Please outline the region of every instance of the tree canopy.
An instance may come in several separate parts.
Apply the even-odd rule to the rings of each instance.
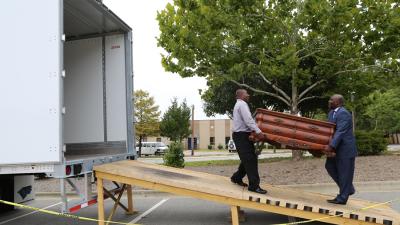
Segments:
[[[384,92],[376,91],[371,94],[368,99],[370,102],[367,106],[365,111],[365,115],[369,117],[372,122],[371,126],[374,130],[378,130],[383,131],[386,133],[396,132],[400,131],[400,89],[399,87],[391,89]]]
[[[230,90],[231,94],[239,86],[248,88],[256,94],[263,95],[263,100],[255,105],[273,106],[280,110],[289,110],[293,113],[321,109],[321,98],[326,101],[326,97],[335,92],[345,94],[351,90],[354,82],[364,78],[364,74],[382,74],[386,76],[397,74],[399,70],[400,22],[399,2],[394,1],[346,0],[342,1],[320,0],[301,0],[281,1],[247,0],[243,1],[221,0],[217,1],[201,0],[176,0],[159,13],[157,17],[161,33],[158,39],[158,44],[166,50],[161,61],[165,69],[185,77],[197,76],[206,77],[211,91],[204,92],[203,97],[206,102],[206,109],[209,113],[222,111],[221,105],[213,101],[220,93],[214,93],[215,89]],[[225,111],[229,111],[228,104],[224,104]]]
[[[134,92],[134,101],[135,133],[136,137],[139,142],[139,155],[141,152],[141,143],[144,137],[151,136],[155,136],[159,134],[159,118],[160,114],[159,107],[155,103],[154,98],[149,95],[149,93],[143,90],[138,90]]]
[[[182,77],[200,76],[207,79],[209,89],[202,96],[205,101],[206,111],[209,115],[214,113],[231,112],[233,106],[231,98],[235,89],[242,87],[251,91],[254,96],[250,106],[263,107],[272,107],[276,110],[286,110],[294,114],[316,112],[327,108],[328,96],[334,93],[340,93],[346,96],[351,92],[356,92],[359,97],[368,96],[376,87],[378,78],[388,81],[394,77],[399,76],[400,66],[400,3],[395,0],[378,1],[364,0],[286,0],[174,0],[172,4],[168,4],[157,16],[161,33],[157,42],[165,51],[162,57],[162,63],[166,71],[177,73]],[[372,84],[370,89],[361,86],[366,83]]]
[[[172,141],[180,143],[183,139],[188,137],[190,134],[190,121],[191,111],[187,104],[185,99],[180,105],[177,99],[173,98],[171,106],[167,110],[162,117],[160,125],[160,130],[162,136],[170,138]]]

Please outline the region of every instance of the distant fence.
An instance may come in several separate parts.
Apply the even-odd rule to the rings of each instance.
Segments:
[[[397,134],[390,134],[389,137],[389,143],[392,144],[400,144],[400,133],[395,133]]]

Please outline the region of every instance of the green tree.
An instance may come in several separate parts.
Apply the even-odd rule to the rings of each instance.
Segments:
[[[159,127],[159,118],[160,114],[159,107],[155,103],[154,98],[149,95],[149,93],[143,90],[138,90],[134,92],[134,105],[135,113],[134,111],[135,121],[135,133],[137,140],[139,143],[139,156],[141,153],[142,141],[144,137],[150,136],[154,136],[158,135],[160,130]]]
[[[392,59],[398,59],[400,42],[399,37],[400,21],[399,4],[394,1],[345,0],[341,1],[292,0],[286,1],[272,0],[220,1],[194,0],[174,0],[174,4],[169,4],[157,16],[161,33],[157,43],[167,51],[162,60],[165,70],[177,73],[183,77],[200,76],[206,78],[210,87],[215,90],[222,86],[226,89],[229,82],[252,91],[256,95],[263,95],[263,100],[255,105],[273,106],[277,109],[288,110],[293,114],[303,111],[317,110],[320,106],[321,98],[325,102],[330,94],[337,91],[348,92],[355,75],[367,73],[393,74],[399,70],[399,62]],[[213,100],[216,93],[205,92],[204,98]],[[217,104],[208,104],[211,113],[214,109],[223,110]]]
[[[376,91],[370,95],[368,100],[371,102],[366,108],[365,116],[366,114],[372,122],[371,124],[373,129],[383,131],[387,134],[387,133],[396,132],[400,131],[400,88],[395,88],[384,92]]]
[[[161,120],[160,127],[161,135],[170,138],[172,141],[180,143],[183,139],[188,137],[190,134],[190,121],[191,111],[187,104],[185,99],[179,106],[177,99],[175,97],[172,101],[172,104],[164,114]]]

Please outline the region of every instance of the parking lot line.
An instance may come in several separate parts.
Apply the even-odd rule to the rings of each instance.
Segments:
[[[167,199],[164,199],[159,202],[149,209],[140,215],[130,222],[130,223],[134,224],[141,220],[141,219],[149,214],[160,206],[164,203],[169,200],[169,198],[165,198]]]
[[[5,221],[1,221],[0,224],[0,225],[5,224],[12,221],[28,216],[39,212],[40,211],[35,211],[22,215],[18,216],[11,219]],[[48,209],[61,204],[63,202],[60,202],[56,203],[52,205],[42,208],[40,209]]]

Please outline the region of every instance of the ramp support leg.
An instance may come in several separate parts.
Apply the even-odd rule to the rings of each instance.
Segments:
[[[131,185],[127,185],[127,192],[128,208],[128,212],[127,210],[126,214],[131,215],[132,215],[136,213],[133,208],[133,200],[132,187]]]
[[[125,190],[126,186],[126,185],[125,183],[122,187],[122,189],[117,198],[115,201],[115,203],[109,216],[107,220],[107,221],[111,221],[113,216],[114,215],[117,208],[120,203],[121,198]],[[107,222],[106,225],[108,225],[111,223]]]
[[[239,225],[239,206],[231,206],[231,211],[232,225]]]
[[[97,192],[98,212],[98,221],[99,219],[98,225],[104,225],[104,200],[103,183],[103,179],[101,178],[97,178]]]

